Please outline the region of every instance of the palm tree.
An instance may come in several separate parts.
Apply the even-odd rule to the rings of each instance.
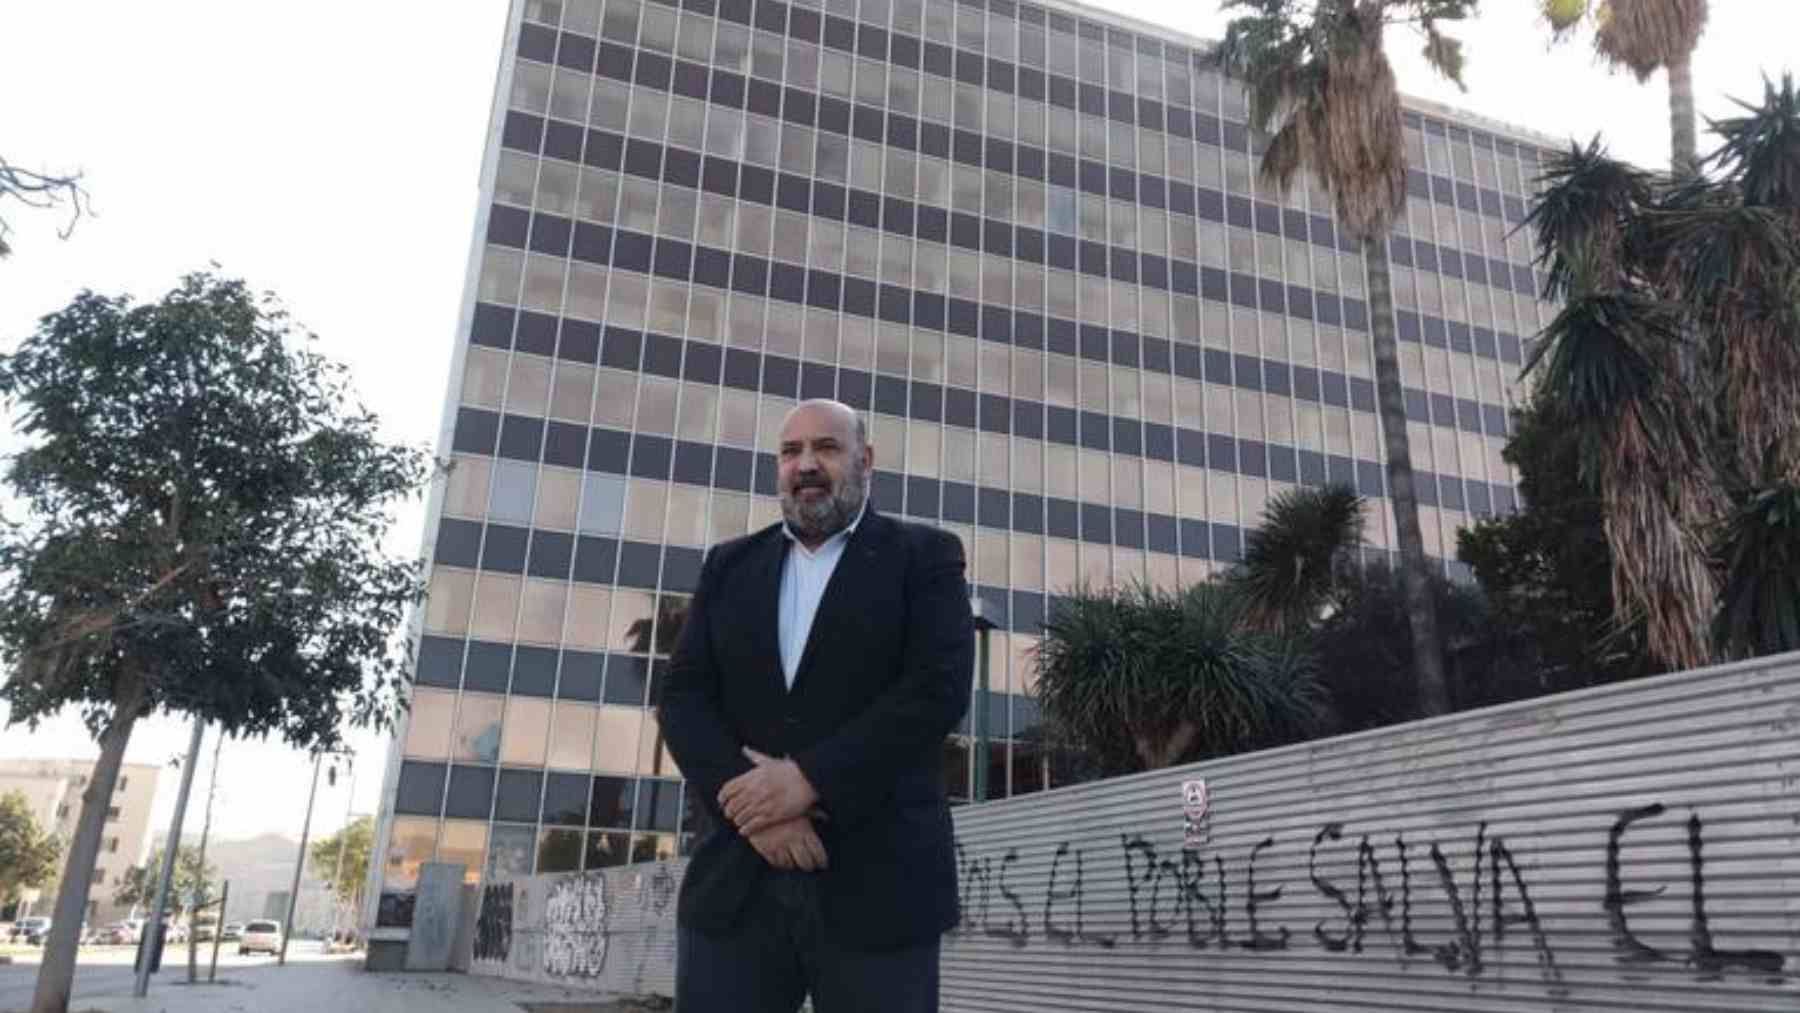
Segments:
[[[1299,488],[1280,493],[1268,502],[1261,525],[1247,534],[1243,557],[1229,578],[1235,589],[1246,598],[1247,619],[1261,629],[1296,631],[1308,629],[1334,606],[1362,541],[1365,501],[1352,489],[1340,484],[1317,489]]]
[[[1645,618],[1651,651],[1668,665],[1691,666],[1779,641],[1792,624],[1755,603],[1781,593],[1780,547],[1794,538],[1788,493],[1800,480],[1800,309],[1793,293],[1800,292],[1800,96],[1790,78],[1767,86],[1762,106],[1740,103],[1747,115],[1712,124],[1724,143],[1707,161],[1714,173],[1669,185],[1607,157],[1597,141],[1553,159],[1530,215],[1550,297],[1565,301],[1526,368],[1540,374],[1540,393],[1573,428],[1587,473],[1601,494],[1614,567],[1615,600]]]
[[[1303,739],[1320,728],[1328,712],[1315,661],[1301,637],[1256,629],[1248,620],[1245,600],[1231,587],[1215,581],[1172,592],[1146,586],[1098,591],[1079,588],[1053,609],[1033,659],[1039,670],[1037,692],[1049,729],[1060,744],[1076,748],[1094,760],[1105,775],[1151,769]]]
[[[1405,167],[1400,101],[1393,72],[1382,47],[1387,25],[1405,22],[1424,32],[1426,58],[1439,72],[1460,84],[1461,44],[1440,31],[1439,22],[1460,19],[1475,9],[1475,0],[1321,0],[1306,10],[1288,0],[1226,0],[1224,8],[1249,11],[1231,22],[1216,56],[1222,67],[1245,84],[1253,126],[1271,136],[1259,167],[1264,180],[1286,191],[1303,169],[1317,175],[1332,198],[1338,224],[1360,243],[1368,271],[1368,300],[1379,414],[1385,443],[1389,499],[1392,505],[1422,706],[1426,714],[1447,713],[1449,701],[1428,565],[1422,540],[1397,354],[1388,235],[1405,198]]]
[[[1572,33],[1591,11],[1595,27],[1594,46],[1599,57],[1611,67],[1630,69],[1642,84],[1659,69],[1667,69],[1669,78],[1672,170],[1676,178],[1691,179],[1700,171],[1691,60],[1709,15],[1708,0],[1603,0],[1591,5],[1585,0],[1545,0],[1544,11],[1555,36],[1562,39]]]
[[[1800,649],[1800,485],[1788,482],[1751,494],[1730,519],[1719,549],[1724,570],[1722,599],[1714,629],[1715,639],[1725,657],[1752,657]]]

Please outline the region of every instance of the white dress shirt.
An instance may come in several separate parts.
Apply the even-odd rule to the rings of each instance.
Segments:
[[[820,602],[851,535],[860,523],[867,505],[866,497],[856,516],[845,529],[830,537],[815,550],[809,550],[784,521],[783,532],[791,544],[785,558],[780,585],[778,614],[780,655],[787,686],[792,689]]]

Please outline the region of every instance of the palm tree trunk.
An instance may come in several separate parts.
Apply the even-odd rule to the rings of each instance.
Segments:
[[[1368,266],[1369,316],[1376,376],[1377,401],[1385,448],[1388,493],[1395,519],[1403,590],[1407,608],[1421,711],[1427,716],[1449,713],[1450,705],[1429,570],[1422,540],[1401,380],[1398,366],[1394,309],[1389,256],[1385,233],[1362,240],[1363,252]]]
[[[100,737],[101,753],[83,796],[81,815],[70,846],[37,981],[30,1013],[67,1013],[74,978],[79,939],[108,810],[131,731],[139,715],[145,691],[141,678],[127,675],[115,689],[113,719]]]
[[[1671,166],[1674,176],[1679,179],[1689,179],[1699,175],[1699,158],[1697,148],[1696,113],[1691,64],[1692,52],[1683,53],[1668,64],[1671,136]]]

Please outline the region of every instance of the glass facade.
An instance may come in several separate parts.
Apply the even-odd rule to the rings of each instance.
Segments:
[[[991,634],[989,797],[1041,790],[1052,774],[1037,744],[1030,652],[1049,600],[1075,583],[1193,582],[1232,562],[1269,496],[1291,486],[1347,481],[1371,499],[1370,552],[1391,546],[1361,261],[1314,185],[1280,196],[1260,185],[1242,97],[1169,33],[1070,6],[940,0],[533,0],[517,4],[500,85],[504,108],[453,399],[452,469],[436,497],[435,540],[412,711],[399,738],[382,890],[404,894],[426,859],[466,861],[470,876],[604,866],[678,853],[690,826],[680,773],[663,745],[650,703],[708,545],[776,521],[774,431],[798,398],[832,396],[866,412],[878,461],[871,493],[878,508],[952,529],[967,547],[971,585],[1001,626]],[[1513,477],[1500,457],[1524,341],[1544,320],[1519,223],[1543,151],[1532,142],[1432,110],[1407,112],[1408,205],[1392,241],[1401,362],[1427,551],[1450,560],[1458,526],[1514,507]],[[951,795],[966,798],[974,761],[960,734],[944,750]]]

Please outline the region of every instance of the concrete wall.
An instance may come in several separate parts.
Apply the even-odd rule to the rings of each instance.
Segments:
[[[607,994],[672,995],[675,946],[675,897],[685,861],[642,864],[588,872],[543,875],[484,885],[475,929],[470,973],[573,987]]]
[[[459,962],[453,952],[460,934],[464,896],[463,883],[465,868],[462,864],[430,862],[421,867],[406,961],[407,971],[446,971]]]

